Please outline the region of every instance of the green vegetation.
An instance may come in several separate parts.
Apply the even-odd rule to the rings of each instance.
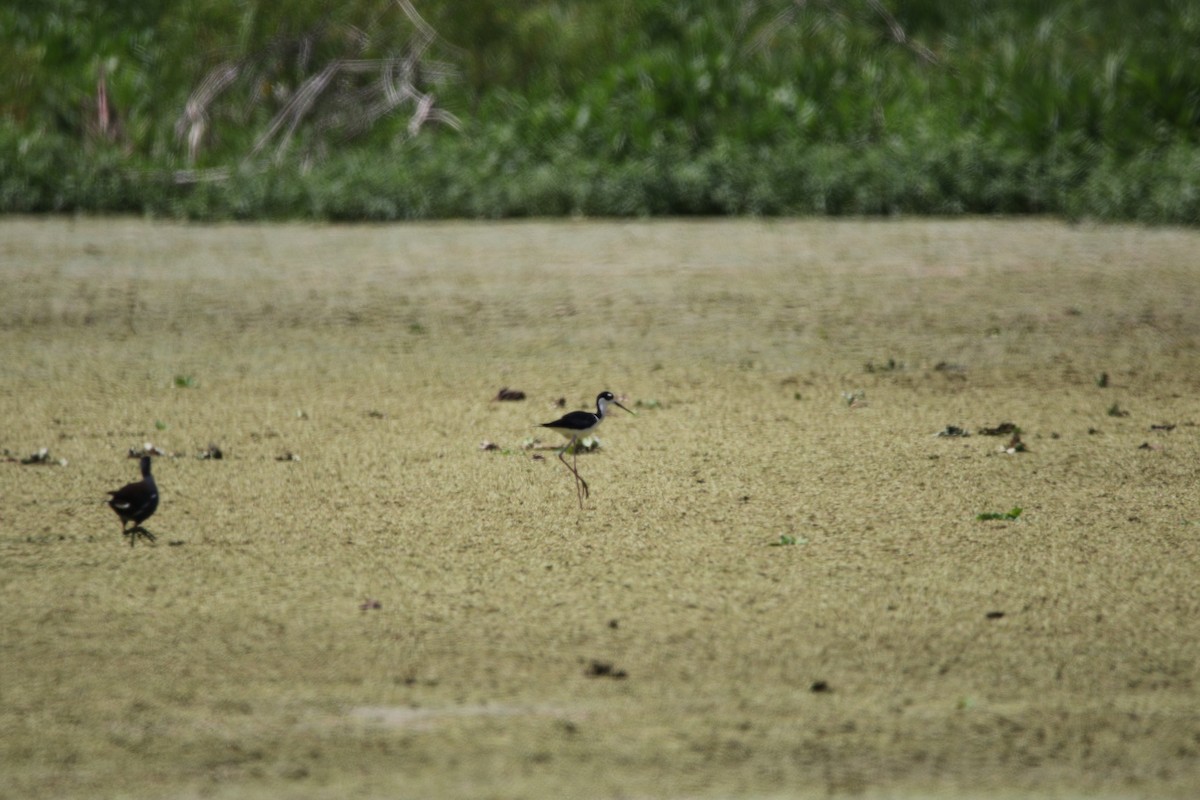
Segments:
[[[1023,509],[1020,507],[1014,507],[1006,512],[986,512],[978,514],[976,519],[980,521],[993,521],[997,520],[1008,521],[1013,521],[1019,518]]]
[[[707,4],[688,0],[633,0],[418,3],[419,18],[394,0],[289,3],[154,0],[119,10],[72,0],[17,1],[0,10],[6,44],[0,60],[0,212],[126,212],[206,219],[311,217],[330,220],[551,215],[1029,213],[1196,224],[1200,210],[1200,8],[1186,0],[1131,2],[852,2]]]

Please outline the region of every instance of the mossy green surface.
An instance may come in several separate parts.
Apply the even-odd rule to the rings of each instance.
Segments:
[[[0,449],[12,457],[0,467],[0,798],[141,797],[1188,797],[1200,780],[1199,666],[1200,452],[1200,233],[1167,229],[1071,226],[1052,221],[682,222],[199,227],[116,219],[43,220],[0,220]],[[538,423],[587,404],[608,388],[639,415],[614,412],[599,431],[602,447],[577,459],[592,495],[582,512],[550,439],[524,450]],[[158,541],[127,546],[104,494],[138,475],[128,451],[148,441],[167,453],[154,463],[163,503],[147,525]],[[1024,452],[977,431],[1008,420],[1019,426]],[[493,402],[502,385],[526,391],[525,402]],[[979,521],[978,514],[1017,507],[1018,520]],[[18,463],[43,446],[55,464]],[[937,437],[950,424],[974,435]],[[196,457],[214,442],[223,459]]]

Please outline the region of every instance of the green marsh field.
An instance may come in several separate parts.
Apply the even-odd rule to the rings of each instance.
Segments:
[[[0,798],[809,798],[1191,797],[1200,776],[1200,231],[1030,219],[438,223],[391,225],[188,225],[128,219],[7,218],[0,232]],[[553,437],[535,428],[607,389],[638,414],[615,411],[577,463],[592,492],[582,511]],[[162,504],[146,526],[158,539],[129,545],[104,497],[138,475],[131,453],[152,444]],[[526,393],[522,401],[494,400],[502,386]]]

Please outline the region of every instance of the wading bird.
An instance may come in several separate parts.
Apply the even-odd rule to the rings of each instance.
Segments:
[[[129,535],[131,548],[134,545],[139,534],[154,542],[156,537],[143,527],[142,523],[153,515],[158,506],[159,494],[155,481],[151,473],[151,456],[143,455],[140,460],[141,481],[130,483],[116,490],[107,493],[111,496],[107,503],[121,519],[123,535]],[[135,526],[129,530],[125,530],[131,521]]]
[[[615,405],[632,414],[635,413],[617,401],[611,391],[603,391],[596,398],[597,409],[595,413],[579,410],[570,412],[555,421],[545,423],[539,426],[555,431],[568,438],[567,444],[557,452],[562,463],[575,475],[577,494],[581,509],[584,500],[589,494],[588,484],[579,474],[576,467],[578,442],[592,434],[605,418],[609,404]],[[565,459],[565,453],[568,448],[572,449],[573,463],[568,464]]]

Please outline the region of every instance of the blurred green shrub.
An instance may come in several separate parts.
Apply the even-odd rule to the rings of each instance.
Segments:
[[[463,120],[462,132],[432,126],[410,137],[403,117],[383,117],[367,136],[267,162],[247,157],[254,127],[270,117],[270,108],[230,109],[216,121],[202,165],[223,171],[181,181],[187,157],[174,127],[190,93],[213,65],[270,51],[270,42],[314,42],[305,58],[338,57],[314,30],[370,31],[370,55],[405,46],[410,31],[379,21],[392,0],[271,4],[249,0],[152,0],[134,6],[66,0],[15,0],[0,9],[8,45],[0,58],[0,211],[134,212],[200,218],[302,217],[382,220],[453,216],[744,214],[1038,213],[1200,224],[1200,5],[1182,0],[1139,2],[924,0],[702,3],[691,0],[597,0],[587,3],[479,0],[416,6],[440,36],[434,56],[453,71],[435,84],[436,101]],[[274,70],[282,99],[304,79],[301,61],[287,61]],[[98,106],[102,81],[110,112],[105,126]]]

